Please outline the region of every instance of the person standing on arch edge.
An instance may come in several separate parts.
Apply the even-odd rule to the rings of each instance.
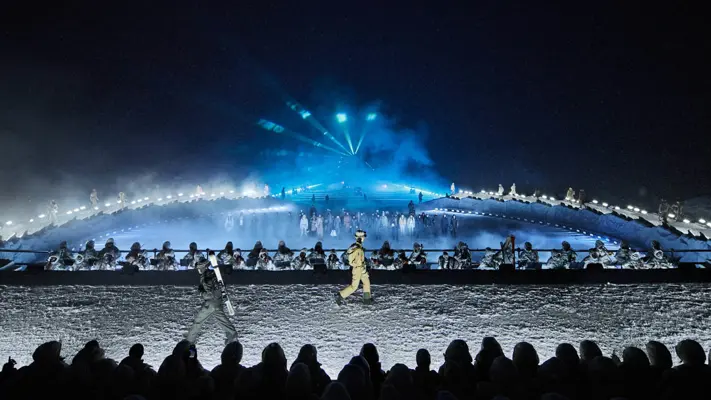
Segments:
[[[363,247],[363,242],[367,235],[364,230],[358,230],[355,235],[356,241],[349,248],[346,253],[349,265],[351,266],[352,278],[351,285],[340,291],[336,296],[336,303],[340,305],[344,304],[344,299],[351,295],[357,290],[361,281],[363,285],[363,300],[364,304],[372,304],[373,300],[371,295],[369,274],[366,267],[365,254]]]

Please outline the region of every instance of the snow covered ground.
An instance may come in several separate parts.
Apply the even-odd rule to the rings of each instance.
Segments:
[[[697,339],[707,350],[711,345],[711,285],[666,285],[519,286],[374,286],[375,305],[366,308],[353,297],[346,306],[339,307],[332,302],[337,287],[330,286],[233,286],[228,289],[238,312],[232,319],[237,327],[244,347],[244,364],[257,364],[262,349],[274,340],[283,346],[290,364],[302,344],[316,344],[323,367],[333,378],[366,341],[378,345],[383,366],[386,370],[398,362],[414,367],[416,350],[423,347],[431,351],[434,365],[439,366],[448,343],[457,337],[467,340],[474,354],[483,336],[492,335],[498,338],[509,357],[516,342],[527,340],[535,346],[542,361],[553,355],[557,344],[564,341],[576,344],[583,339],[595,339],[605,353],[620,352],[625,345],[642,345],[652,338],[672,346],[685,337]],[[0,360],[12,356],[21,366],[30,363],[32,351],[42,342],[60,339],[63,343],[63,354],[70,360],[85,342],[98,337],[108,356],[120,360],[134,343],[141,342],[146,346],[145,360],[157,368],[186,330],[200,304],[195,288],[175,287],[18,287],[0,286]],[[223,344],[223,334],[213,322],[207,322],[198,344],[199,358],[209,369],[218,364]]]

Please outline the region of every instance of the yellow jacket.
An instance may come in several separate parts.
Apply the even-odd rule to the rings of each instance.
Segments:
[[[349,265],[354,268],[361,267],[365,267],[365,259],[364,250],[360,242],[356,242],[352,245],[351,245],[347,252],[347,256]]]

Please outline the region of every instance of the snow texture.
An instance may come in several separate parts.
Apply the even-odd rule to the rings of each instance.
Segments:
[[[291,364],[303,343],[315,344],[325,369],[333,378],[366,341],[378,345],[383,368],[388,369],[398,362],[414,368],[416,350],[424,347],[431,351],[434,366],[439,366],[448,343],[457,338],[465,339],[474,354],[483,336],[496,336],[509,357],[516,342],[527,340],[536,347],[542,361],[553,355],[556,345],[562,342],[577,344],[582,339],[595,339],[607,355],[630,345],[642,346],[653,338],[671,347],[684,338],[696,339],[706,348],[711,347],[711,285],[665,285],[516,286],[373,286],[376,304],[368,307],[360,304],[359,291],[341,308],[333,303],[336,286],[241,286],[228,288],[237,312],[233,319],[244,347],[244,365],[255,365],[262,350],[270,342],[280,342]],[[49,287],[0,287],[0,360],[12,356],[21,366],[30,363],[33,350],[42,342],[60,339],[63,343],[63,355],[70,359],[89,340],[96,338],[107,351],[107,356],[119,360],[125,356],[132,344],[139,342],[146,346],[145,360],[157,368],[186,331],[201,302],[194,287],[99,287],[77,286]],[[224,337],[213,320],[208,321],[198,342],[199,360],[210,369],[218,364]]]

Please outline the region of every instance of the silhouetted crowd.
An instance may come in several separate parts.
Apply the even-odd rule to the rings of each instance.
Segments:
[[[587,340],[581,342],[578,349],[568,343],[559,344],[553,357],[541,363],[535,348],[527,342],[517,343],[509,359],[495,338],[485,337],[473,358],[466,341],[453,340],[444,353],[445,363],[437,370],[432,369],[430,355],[426,349],[419,349],[415,356],[416,367],[412,370],[403,364],[395,364],[387,373],[382,369],[377,347],[369,342],[348,361],[336,377],[331,377],[322,369],[314,345],[304,345],[290,367],[281,346],[274,342],[263,349],[260,364],[248,368],[241,364],[243,349],[239,342],[230,342],[223,350],[220,364],[210,371],[201,366],[196,347],[186,340],[179,342],[156,371],[143,361],[144,348],[140,343],[132,346],[127,357],[120,362],[105,357],[104,351],[96,340],[89,341],[68,364],[61,353],[61,342],[45,342],[34,351],[32,364],[18,369],[11,358],[0,373],[0,398],[5,399],[273,399],[381,400],[524,399],[709,399],[711,371],[703,347],[695,340],[683,340],[674,348],[681,363],[674,367],[671,352],[661,342],[649,341],[645,350],[635,347],[626,347],[621,355],[605,356],[595,342]]]

